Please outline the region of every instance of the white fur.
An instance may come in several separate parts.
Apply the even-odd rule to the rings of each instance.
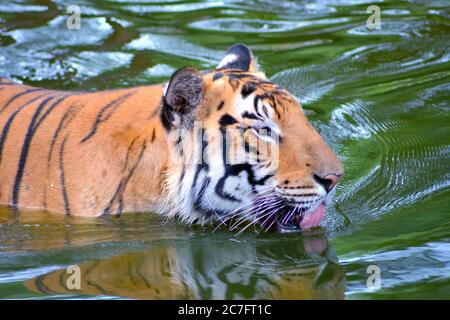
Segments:
[[[168,85],[169,87],[169,81],[165,86],[164,88],[163,95],[165,97],[167,93]]]
[[[225,67],[225,66],[238,60],[238,56],[234,54],[228,54],[223,58],[217,67],[217,69],[220,69]]]

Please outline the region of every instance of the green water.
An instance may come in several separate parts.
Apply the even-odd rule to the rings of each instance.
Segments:
[[[30,84],[57,89],[105,89],[163,82],[179,67],[190,64],[200,69],[213,68],[231,44],[242,42],[250,46],[270,79],[288,89],[299,98],[312,122],[343,160],[346,173],[338,188],[334,205],[327,214],[322,229],[310,234],[259,234],[251,230],[238,236],[225,230],[178,225],[151,214],[126,214],[119,218],[80,219],[42,212],[25,212],[15,215],[6,208],[0,209],[0,298],[322,298],[383,299],[450,298],[450,107],[450,10],[448,1],[310,1],[284,2],[272,0],[250,1],[171,1],[166,3],[140,0],[80,1],[58,0],[12,1],[0,0],[0,75]],[[82,8],[81,30],[66,29],[66,7],[75,2]],[[381,9],[381,30],[368,30],[366,7],[375,2]],[[78,264],[81,272],[81,289],[68,289],[69,274],[65,268]],[[381,288],[367,287],[367,268],[376,265],[381,273]]]

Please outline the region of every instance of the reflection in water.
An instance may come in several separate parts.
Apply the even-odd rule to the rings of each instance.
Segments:
[[[342,268],[336,263],[334,254],[323,234],[312,234],[304,237],[298,237],[298,241],[287,241],[281,237],[280,241],[256,241],[252,239],[235,239],[231,241],[213,241],[208,237],[177,243],[172,242],[152,245],[146,250],[118,255],[105,259],[89,261],[80,265],[81,273],[81,290],[68,290],[67,281],[71,274],[62,269],[38,276],[25,282],[28,289],[46,294],[69,294],[97,296],[101,295],[145,299],[234,299],[238,298],[255,299],[342,299],[344,295],[344,274]]]
[[[163,220],[154,214],[127,214],[120,218],[114,217],[85,218],[79,217],[70,217],[59,214],[42,211],[28,211],[15,214],[5,207],[0,207],[0,251],[11,252],[28,250],[33,251],[56,249],[67,247],[80,247],[99,243],[137,241],[146,241],[159,240],[168,238],[175,239],[182,234],[185,236],[190,234],[185,226],[172,223],[166,223],[162,226]]]
[[[65,23],[67,0],[0,1],[0,75],[33,85],[66,90],[100,90],[166,82],[174,70],[187,65],[202,69],[214,67],[230,44],[242,41],[251,47],[270,80],[288,89],[299,99],[313,124],[342,158],[346,173],[337,189],[334,207],[330,208],[323,222],[346,273],[346,298],[448,299],[450,258],[449,250],[450,142],[449,120],[450,61],[448,0],[420,1],[383,1],[381,30],[368,30],[366,26],[368,0],[345,0],[333,1],[226,0],[202,3],[192,0],[162,2],[141,0],[77,0],[82,9],[82,27],[78,30],[68,30]],[[291,282],[295,296],[301,288],[312,288],[314,275],[342,274],[335,264],[321,260],[313,274],[295,274],[312,258],[301,256],[298,236],[280,237],[244,233],[238,239],[240,243],[230,241],[232,234],[165,223],[151,214],[124,215],[120,220],[112,218],[88,220],[24,211],[14,217],[0,207],[0,298],[61,297],[24,290],[23,281],[79,262],[98,261],[88,276],[94,277],[94,271],[102,267],[109,280],[91,280],[108,286],[108,294],[115,292],[124,296],[134,296],[129,292],[116,292],[122,278],[111,273],[116,264],[128,291],[140,292],[126,272],[127,268],[159,274],[164,268],[149,268],[150,262],[170,261],[172,265],[164,279],[192,289],[184,295],[205,297],[222,296],[255,297],[285,292]],[[367,265],[379,265],[382,271],[382,290],[367,290]],[[283,281],[281,274],[295,278],[293,282]],[[53,277],[49,275],[43,277],[43,284]],[[334,272],[327,272],[323,265],[328,265]],[[82,292],[90,287],[85,282]]]

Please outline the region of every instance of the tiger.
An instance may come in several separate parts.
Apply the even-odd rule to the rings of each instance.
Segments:
[[[260,68],[250,48],[243,44],[235,44],[229,48],[215,69],[200,71],[193,67],[183,67],[174,72],[167,83],[95,92],[85,91],[66,92],[29,86],[2,78],[0,82],[0,203],[13,209],[42,210],[73,216],[94,217],[132,212],[151,212],[189,224],[214,224],[234,229],[255,226],[267,231],[300,231],[318,226],[324,217],[326,208],[331,204],[336,184],[343,174],[343,166],[338,157],[308,120],[297,98],[285,89],[271,82]]]

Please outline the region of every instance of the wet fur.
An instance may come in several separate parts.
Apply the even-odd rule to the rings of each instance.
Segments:
[[[252,202],[269,190],[286,199],[293,198],[300,203],[324,201],[325,193],[312,177],[313,173],[342,172],[342,164],[305,117],[297,100],[286,91],[271,83],[258,71],[250,53],[245,52],[248,62],[232,60],[241,52],[235,50],[229,63],[246,66],[249,70],[223,69],[199,73],[195,69],[187,68],[176,71],[168,85],[146,86],[102,92],[64,92],[30,87],[2,79],[0,85],[0,203],[14,207],[41,209],[79,216],[96,216],[135,211],[152,211],[171,217],[178,217],[187,222],[231,219],[233,213],[240,211],[245,219],[257,219],[247,214]],[[184,141],[192,132],[193,120],[201,121],[206,128],[212,128],[222,132],[229,127],[252,128],[260,119],[253,108],[261,106],[264,118],[280,131],[279,151],[279,167],[269,172],[262,164],[261,168],[236,164],[224,165],[213,141],[205,141],[210,157],[217,160],[212,164],[186,165],[182,162],[173,162],[172,155],[188,160],[193,154]],[[168,138],[175,129],[185,129],[187,133],[174,142]],[[245,190],[232,195],[229,186],[231,180]],[[263,161],[270,162],[267,154]]]

